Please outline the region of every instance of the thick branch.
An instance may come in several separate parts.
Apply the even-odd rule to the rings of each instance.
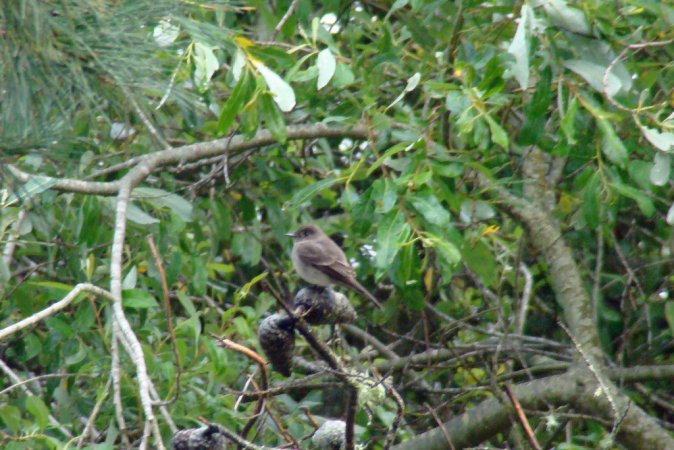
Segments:
[[[227,151],[231,154],[255,148],[259,148],[273,144],[277,142],[269,130],[259,130],[252,139],[247,140],[241,135],[164,150],[130,159],[115,167],[118,170],[133,167],[138,167],[145,163],[149,163],[146,168],[150,173],[156,169],[174,164],[182,164],[222,154]],[[368,136],[367,128],[361,125],[350,127],[329,127],[323,124],[291,126],[287,128],[287,140],[294,140],[348,137],[355,139],[365,140]],[[104,195],[115,195],[121,190],[121,180],[110,182],[96,182],[74,179],[45,177],[55,180],[56,184],[51,188],[60,191]],[[26,182],[34,176],[12,165],[8,165],[9,171],[22,182]]]

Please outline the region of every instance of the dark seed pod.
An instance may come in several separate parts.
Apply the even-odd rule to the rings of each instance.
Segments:
[[[258,335],[260,344],[264,352],[275,370],[285,376],[291,376],[292,360],[295,339],[294,330],[294,320],[283,313],[276,313],[264,319],[260,324],[258,330]]]
[[[325,422],[317,429],[312,438],[312,443],[318,448],[322,450],[340,450],[344,448],[345,444],[345,439],[346,423],[341,420],[329,420]]]
[[[216,425],[209,425],[198,428],[186,429],[176,432],[172,440],[172,445],[174,450],[223,450],[226,448],[227,440],[220,430],[220,427]]]
[[[351,323],[357,318],[357,314],[347,298],[342,294],[336,292],[329,288],[312,286],[301,289],[296,295],[293,302],[294,310],[300,315],[311,325],[332,325],[342,323]]]

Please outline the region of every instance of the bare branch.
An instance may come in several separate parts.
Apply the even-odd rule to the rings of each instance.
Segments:
[[[18,322],[0,330],[0,341],[13,334],[29,326],[33,325],[65,308],[83,292],[89,292],[105,298],[109,300],[113,299],[112,295],[107,291],[89,283],[82,283],[75,286],[63,299],[36,313]]]

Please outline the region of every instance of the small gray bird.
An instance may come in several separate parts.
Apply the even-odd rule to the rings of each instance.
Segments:
[[[291,257],[295,268],[302,279],[314,285],[325,287],[335,284],[352,290],[367,298],[380,308],[382,308],[382,304],[355,279],[354,272],[341,248],[316,225],[309,224],[303,225],[294,232],[286,235],[294,238],[294,243]]]

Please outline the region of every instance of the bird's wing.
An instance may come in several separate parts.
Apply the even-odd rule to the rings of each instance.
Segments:
[[[304,261],[313,265],[319,270],[339,281],[353,277],[353,270],[346,260],[343,259],[343,253],[335,243],[331,242],[336,248],[334,249],[326,248],[325,241],[320,244],[310,241],[302,241],[295,244],[297,255]]]

